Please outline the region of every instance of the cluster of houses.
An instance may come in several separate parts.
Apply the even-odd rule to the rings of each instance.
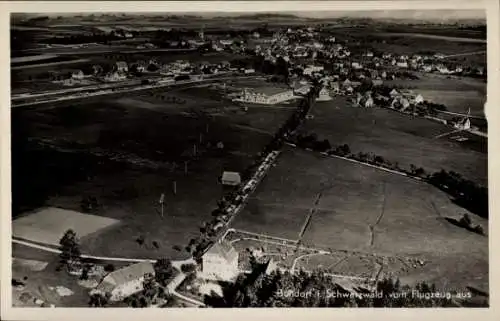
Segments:
[[[147,61],[139,60],[130,64],[125,61],[118,61],[111,65],[104,66],[97,64],[93,65],[88,68],[80,69],[69,72],[52,72],[49,78],[52,82],[61,84],[64,86],[72,86],[85,83],[90,80],[96,80],[104,82],[119,82],[143,73],[152,72],[164,76],[175,77],[181,75],[210,74],[216,74],[226,72],[241,72],[245,74],[250,74],[256,71],[251,68],[240,69],[232,67],[229,61],[223,61],[219,63],[200,62],[194,63],[188,61],[180,60],[168,63],[161,63],[154,59]]]
[[[108,273],[100,281],[97,286],[90,290],[89,295],[100,294],[107,297],[113,302],[117,302],[122,301],[128,297],[144,290],[144,282],[155,277],[155,269],[153,263],[148,261],[135,263]],[[207,281],[234,281],[238,275],[242,272],[239,267],[239,254],[232,245],[228,242],[222,240],[213,244],[202,257],[201,261],[196,270],[197,278]]]

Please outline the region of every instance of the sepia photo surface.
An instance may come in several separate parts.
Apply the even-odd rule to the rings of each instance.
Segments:
[[[488,74],[486,9],[269,11],[209,12],[202,10],[138,12],[111,12],[10,13],[10,74],[11,282],[11,308],[155,308],[473,308],[490,307],[489,257],[488,128],[485,110]]]

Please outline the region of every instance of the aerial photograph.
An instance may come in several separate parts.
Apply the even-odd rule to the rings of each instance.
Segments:
[[[487,80],[486,12],[482,10],[427,10],[287,12],[191,12],[186,6],[186,12],[128,12],[10,13],[10,71],[12,272],[10,289],[13,308],[147,308],[384,307],[388,308],[489,307],[488,147],[485,108]]]

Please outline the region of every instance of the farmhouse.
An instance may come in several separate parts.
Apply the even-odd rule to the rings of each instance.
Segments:
[[[104,80],[108,82],[114,82],[121,81],[126,79],[126,76],[117,72],[107,74],[104,78]]]
[[[310,65],[305,68],[304,69],[303,74],[306,75],[310,75],[317,72],[320,72],[324,70],[324,68],[325,67],[321,66]]]
[[[464,117],[464,118],[454,124],[454,126],[456,129],[463,130],[469,130],[471,127],[470,119],[468,117]]]
[[[416,95],[412,100],[412,103],[416,105],[424,102],[424,99],[422,95],[420,94]]]
[[[74,71],[71,75],[71,78],[79,80],[84,79],[84,74],[82,70],[76,70],[78,71]]]
[[[324,87],[320,90],[319,94],[318,101],[328,101],[332,99],[330,95],[328,90]]]
[[[389,95],[393,98],[401,95],[400,94],[396,89],[393,89],[390,93]]]
[[[223,241],[219,241],[212,246],[202,257],[202,269],[201,273],[203,278],[211,280],[216,280],[231,281],[239,274],[238,265],[238,260],[239,256],[238,253],[230,243]]]
[[[117,61],[115,67],[117,72],[123,73],[128,71],[128,66],[126,62],[124,61]]]
[[[143,282],[145,278],[153,277],[155,273],[152,263],[148,262],[143,262],[134,264],[110,273],[105,277],[102,281],[91,293],[100,293],[106,295],[110,295],[110,299],[113,301],[120,301],[133,294],[143,290]]]
[[[239,173],[237,172],[235,172],[225,171],[222,176],[221,181],[223,185],[236,186],[240,184],[241,182],[241,177]]]
[[[408,62],[406,61],[399,61],[396,63],[397,67],[404,68],[408,68]]]

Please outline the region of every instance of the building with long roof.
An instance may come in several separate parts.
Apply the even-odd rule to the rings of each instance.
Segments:
[[[152,263],[148,262],[140,262],[109,273],[95,289],[90,292],[92,293],[100,293],[104,295],[110,295],[110,301],[120,301],[133,294],[143,290],[143,283],[146,277],[154,277],[155,271]]]

